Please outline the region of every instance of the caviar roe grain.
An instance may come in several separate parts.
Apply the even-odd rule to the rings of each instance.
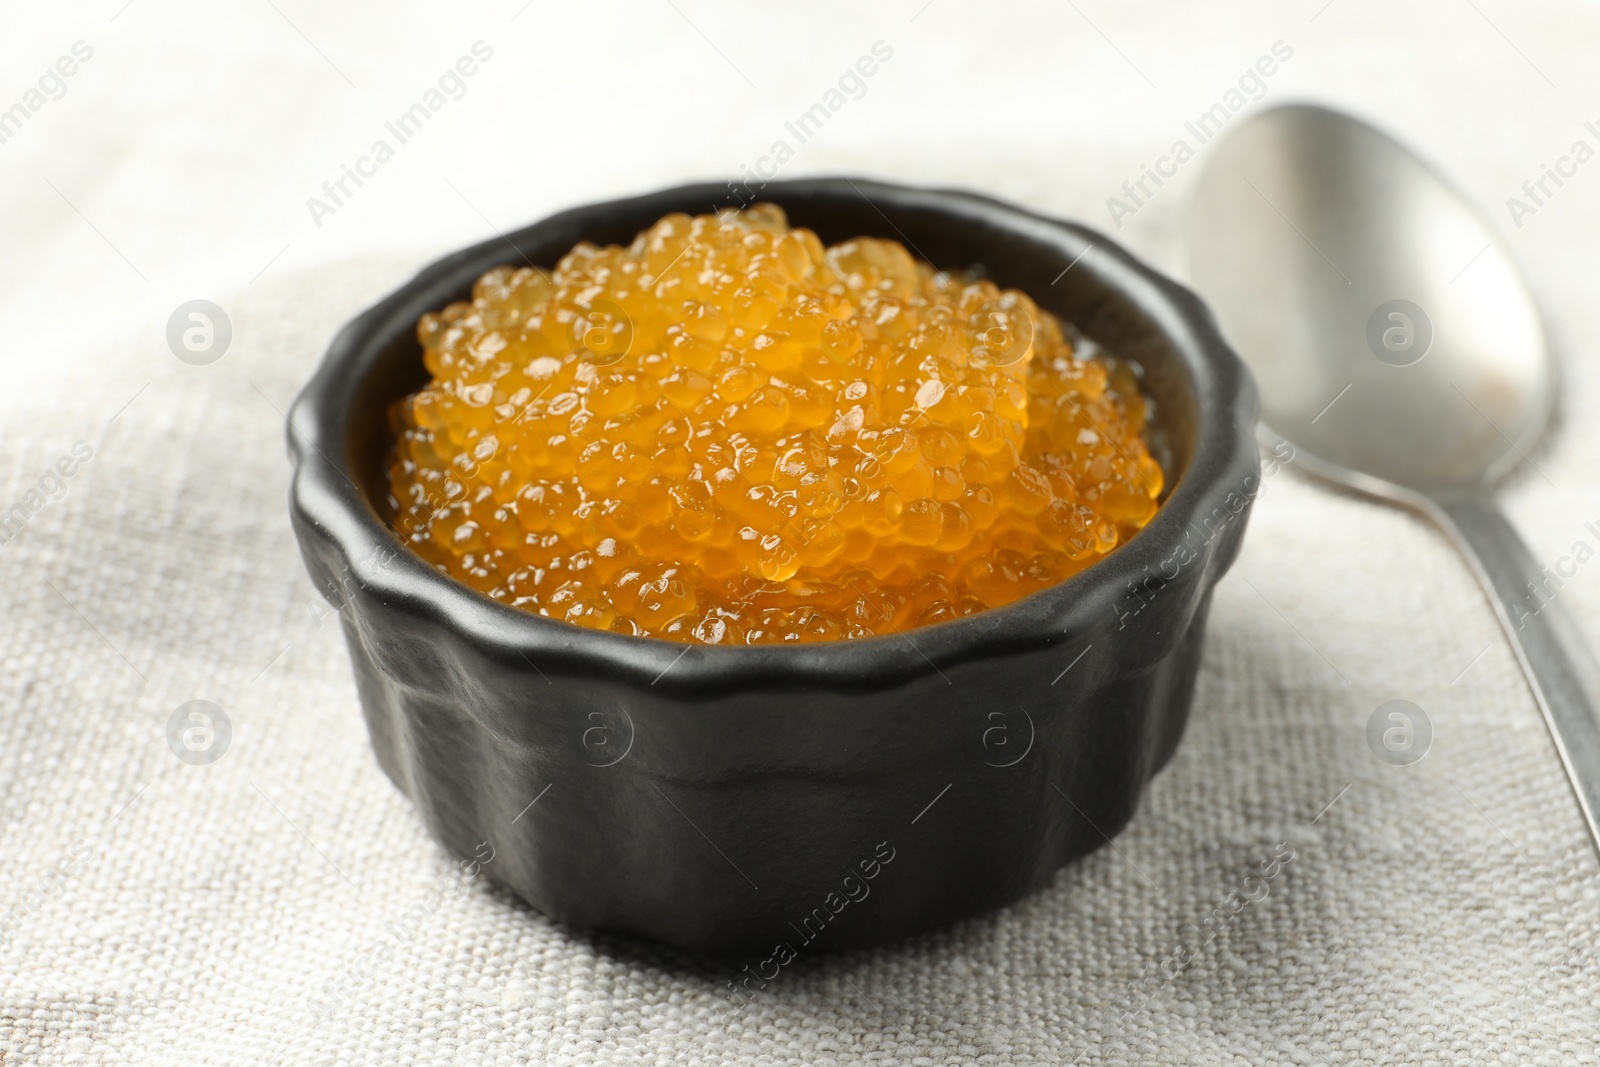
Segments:
[[[1021,293],[918,262],[897,242],[862,237],[826,249],[809,229],[790,229],[780,208],[758,204],[738,214],[664,217],[627,247],[578,244],[551,273],[500,266],[479,278],[472,299],[421,317],[417,332],[432,381],[394,407],[396,441],[389,468],[393,524],[418,554],[494,600],[589,628],[712,644],[831,640],[893,633],[1005,604],[1061,581],[1112,551],[1154,515],[1164,478],[1141,436],[1149,410],[1132,366],[1100,353]]]

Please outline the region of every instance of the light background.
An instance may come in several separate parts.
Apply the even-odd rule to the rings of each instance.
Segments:
[[[0,152],[0,510],[19,498],[79,439],[97,455],[0,555],[0,920],[0,1060],[7,1063],[488,1062],[1596,1063],[1600,1034],[1597,864],[1530,696],[1467,570],[1433,531],[1409,517],[1284,473],[1266,483],[1240,560],[1219,589],[1189,735],[1125,835],[1016,907],[882,951],[803,960],[736,1019],[717,1021],[732,966],[567,933],[479,881],[434,909],[389,965],[349,978],[391,922],[449,882],[450,865],[370,758],[341,641],[303,574],[287,524],[280,415],[339,324],[436,255],[580,202],[739,172],[880,39],[894,54],[782,174],[844,173],[971,188],[1110,230],[1106,202],[1279,39],[1295,50],[1258,104],[1313,99],[1377,120],[1446,170],[1509,236],[1547,312],[1566,381],[1554,430],[1504,496],[1539,559],[1554,562],[1600,518],[1595,247],[1600,247],[1600,160],[1516,229],[1503,202],[1600,119],[1600,14],[1591,5],[1483,0],[981,5],[953,1],[745,6],[705,2],[316,5],[297,0],[109,2],[0,10],[0,109],[81,39],[95,54]],[[316,227],[305,204],[478,39],[495,55],[351,202]],[[1119,1021],[1131,985],[1283,839],[1298,850],[1289,869],[1131,1023]],[[179,364],[162,339],[171,309],[198,296],[226,307],[236,331],[228,356],[208,368]],[[1371,709],[1398,696],[1428,709],[1434,750],[1408,770],[1378,764],[1362,739]],[[208,768],[179,763],[163,737],[172,708],[193,697],[222,703],[236,730],[228,755]],[[1114,235],[1138,253],[1181,274],[1180,219],[1197,160]],[[1600,635],[1600,563],[1587,564],[1561,593],[1592,635]],[[331,979],[350,989],[344,1009],[317,1019],[306,994]],[[53,864],[86,851],[70,879],[50,881]]]

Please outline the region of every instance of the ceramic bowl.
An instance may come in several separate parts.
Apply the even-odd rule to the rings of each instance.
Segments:
[[[382,517],[390,404],[426,380],[413,328],[420,314],[466,297],[480,272],[505,262],[550,266],[578,240],[621,244],[668,212],[704,213],[729,204],[730,185],[695,185],[570,210],[439,260],[342,329],[290,414],[293,523],[311,576],[339,610],[376,758],[449,852],[486,861],[481,871],[548,915],[576,927],[634,934],[696,951],[764,956],[879,944],[1010,903],[1048,884],[1061,866],[1105,844],[1130,821],[1148,778],[1170,759],[1186,724],[1212,587],[1235,557],[1258,481],[1254,384],[1198,299],[1094,231],[975,195],[841,178],[768,183],[759,193],[829,243],[865,234],[897,239],[939,267],[980,269],[1001,286],[1019,288],[1117,354],[1137,360],[1156,408],[1152,444],[1170,486],[1157,516],[1123,547],[1067,581],[1004,607],[892,637],[784,646],[706,647],[592,631],[505,607],[449,578],[406,549]]]

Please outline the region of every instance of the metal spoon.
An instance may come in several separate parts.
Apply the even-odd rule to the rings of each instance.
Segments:
[[[1483,217],[1433,170],[1388,136],[1350,117],[1320,107],[1295,105],[1266,110],[1238,126],[1214,149],[1192,205],[1189,232],[1191,277],[1261,385],[1263,439],[1293,444],[1297,464],[1323,477],[1421,512],[1436,521],[1464,553],[1494,606],[1545,717],[1592,835],[1600,847],[1600,669],[1557,593],[1563,576],[1541,568],[1492,499],[1493,483],[1521,462],[1545,425],[1557,383],[1537,307],[1505,245]]]

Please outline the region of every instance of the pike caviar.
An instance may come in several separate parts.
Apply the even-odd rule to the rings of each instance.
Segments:
[[[392,523],[414,550],[448,574],[503,603],[589,628],[710,644],[816,641],[894,633],[1009,603],[1081,571],[1140,529],[1155,513],[1163,475],[1141,438],[1148,411],[1134,368],[1099,351],[1022,293],[916,261],[899,242],[860,237],[826,249],[809,229],[790,229],[781,208],[758,205],[717,216],[667,215],[625,247],[578,244],[552,272],[498,266],[478,279],[471,299],[422,316],[417,331],[432,380],[394,407],[396,441],[389,465]]]

